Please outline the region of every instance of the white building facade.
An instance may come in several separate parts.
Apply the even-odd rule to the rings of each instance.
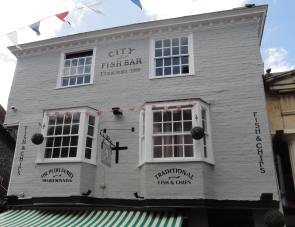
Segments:
[[[275,175],[271,143],[266,112],[262,77],[263,65],[259,49],[267,10],[267,6],[257,6],[252,8],[242,8],[219,12],[137,24],[51,39],[9,48],[18,60],[10,96],[6,121],[7,126],[19,125],[16,149],[8,194],[8,208],[44,209],[48,207],[68,210],[74,207],[78,209],[113,210],[130,210],[124,215],[132,217],[130,211],[169,212],[178,214],[183,226],[217,226],[218,222],[229,226],[263,226],[263,216],[266,210],[278,207],[279,195]],[[32,144],[31,137],[39,133],[45,137],[40,145]],[[205,131],[199,139],[192,139],[191,128]]]

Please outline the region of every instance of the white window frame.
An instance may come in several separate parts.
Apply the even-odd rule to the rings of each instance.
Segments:
[[[183,33],[185,34],[171,34],[164,36],[153,37],[150,41],[150,67],[149,78],[152,79],[159,79],[170,78],[181,77],[186,76],[195,75],[195,69],[194,64],[195,66],[194,55],[194,51],[193,34],[187,34]],[[187,74],[166,75],[160,76],[156,76],[155,69],[155,42],[158,40],[171,39],[176,38],[180,38],[182,37],[187,37],[188,39],[188,46],[189,66],[189,73]]]
[[[84,107],[86,108],[57,109],[59,110],[45,110],[43,115],[42,128],[41,132],[44,137],[44,141],[40,147],[40,152],[38,152],[36,163],[49,163],[72,162],[84,162],[96,165],[97,163],[97,134],[99,121],[99,117],[96,113],[97,110],[90,108]],[[63,114],[69,112],[79,112],[80,114],[79,130],[78,135],[78,140],[77,153],[76,157],[58,158],[45,158],[45,152],[47,133],[48,125],[49,121],[49,117],[55,114],[57,112]],[[92,137],[92,146],[91,159],[85,158],[86,139],[87,137],[89,114],[95,117],[94,133]]]
[[[85,86],[92,85],[94,82],[95,63],[96,55],[96,48],[94,47],[92,48],[87,48],[79,50],[70,50],[62,52],[60,56],[60,64],[57,82],[56,87],[56,89],[63,89],[75,87]],[[64,72],[64,64],[65,58],[67,54],[72,54],[86,52],[88,51],[93,51],[91,67],[90,78],[90,83],[84,84],[78,84],[66,86],[62,86],[62,80]]]
[[[203,161],[214,165],[214,158],[212,144],[212,137],[210,119],[209,108],[208,104],[200,100],[186,100],[184,101],[176,101],[160,102],[146,103],[140,113],[140,117],[139,144],[139,165],[150,162],[154,163],[161,162],[180,162],[199,161]],[[205,156],[204,151],[204,139],[196,140],[193,139],[193,146],[194,156],[192,157],[153,158],[153,106],[156,106],[157,108],[161,108],[172,106],[189,106],[190,104],[194,104],[192,108],[192,127],[198,126],[202,127],[202,121],[201,112],[203,108],[206,112],[207,124],[207,128],[206,132],[208,141],[206,145],[207,149],[207,157]],[[194,118],[197,116],[197,119]]]

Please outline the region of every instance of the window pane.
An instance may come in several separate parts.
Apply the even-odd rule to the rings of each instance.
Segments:
[[[173,110],[173,121],[181,121],[182,117],[182,113],[180,109],[180,111],[175,110],[174,112]]]
[[[188,122],[184,122],[183,125],[183,131],[190,131],[192,128],[192,122],[190,121]]]
[[[87,148],[85,150],[85,158],[87,159],[91,159],[91,149]]]
[[[73,75],[75,75],[77,71],[77,67],[72,67],[70,70],[70,74]]]
[[[63,135],[65,135],[70,134],[70,125],[64,125],[63,130]]]
[[[173,65],[179,65],[180,63],[180,58],[178,57],[173,57]]]
[[[83,74],[84,70],[84,66],[80,66],[79,68],[78,66],[78,72],[76,73],[80,74]]]
[[[73,123],[79,123],[80,117],[80,113],[76,112],[73,114]]]
[[[188,64],[188,56],[182,56],[181,59],[181,64]]]
[[[153,132],[156,133],[161,133],[162,131],[162,124],[160,123],[155,123],[157,124],[153,124]]]
[[[71,147],[70,150],[69,157],[76,157],[77,151],[77,147]]]
[[[174,157],[183,157],[183,147],[181,146],[174,146]]]
[[[87,73],[90,73],[91,69],[91,68],[90,64],[89,66],[85,66],[84,71],[85,75]]]
[[[162,76],[163,74],[163,68],[156,68],[156,76]]]
[[[179,46],[179,38],[175,38],[173,39],[172,40],[172,46]]]
[[[87,134],[91,136],[95,135],[94,134],[94,127],[93,127],[89,125],[88,126],[88,130]]]
[[[188,54],[188,46],[182,46],[181,49],[181,54]]]
[[[164,146],[163,149],[164,153],[164,157],[172,157],[172,146]]]
[[[49,116],[49,125],[54,125],[55,123],[55,116]]]
[[[70,65],[70,62],[72,61],[69,60],[65,60],[64,62],[64,66],[67,67],[71,66]]]
[[[62,81],[62,86],[68,86],[69,80],[68,78],[63,78]]]
[[[188,38],[186,37],[182,37],[181,40],[181,45],[188,45]]]
[[[190,135],[184,135],[184,144],[193,144],[192,136]]]
[[[165,145],[170,144],[172,144],[172,136],[163,136],[163,140]]]
[[[70,66],[77,66],[78,60],[79,59],[72,59],[72,65]]]
[[[52,149],[50,148],[46,148],[45,151],[44,157],[47,158],[51,158],[52,153]]]
[[[172,119],[171,113],[172,115],[171,111],[165,111],[167,112],[163,112],[163,122],[171,121]]]
[[[54,133],[54,131],[55,127],[53,126],[48,126],[47,135],[53,135]]]
[[[173,66],[173,74],[180,74],[180,67],[179,66],[175,66],[174,68]]]
[[[154,145],[162,145],[162,136],[156,136],[152,139],[154,139]]]
[[[68,157],[68,150],[70,149],[66,148],[62,148],[61,153],[61,157],[63,158]]]
[[[186,109],[184,110],[183,111],[183,120],[191,120],[192,118],[191,110],[190,109]]]
[[[70,75],[71,69],[72,68],[64,68],[64,76],[66,76]]]
[[[163,65],[163,59],[156,59],[156,67],[162,67]]]
[[[179,55],[179,47],[173,47],[172,50],[172,55]]]
[[[153,122],[162,122],[162,112],[153,112]]]
[[[64,123],[66,124],[70,124],[72,119],[72,114],[68,112],[64,114],[66,115],[65,116]]]
[[[79,126],[78,124],[74,124],[76,125],[72,125],[71,135],[72,134],[78,134]]]
[[[55,131],[55,135],[61,135],[62,133],[62,126],[56,126]]]
[[[87,57],[86,60],[85,64],[88,65],[92,63],[92,57]]]
[[[72,136],[71,139],[71,146],[77,146],[78,142],[78,136]]]
[[[185,157],[193,157],[194,156],[193,153],[193,146],[184,146],[184,151]]]
[[[79,76],[77,79],[77,84],[83,84],[83,76]]]
[[[53,142],[54,138],[50,137],[48,139],[47,137],[46,146],[47,147],[53,147]]]
[[[91,148],[92,146],[92,138],[88,137],[87,136],[86,143],[86,147],[87,147]]]
[[[182,123],[180,122],[174,122],[173,125],[173,131],[176,132],[181,132],[182,130]]]
[[[164,56],[170,56],[171,54],[171,49],[169,48],[165,48],[164,51]]]
[[[164,66],[170,66],[171,64],[171,58],[165,58],[164,61]]]
[[[155,42],[155,48],[161,48],[162,46],[162,40],[159,40]]]
[[[164,123],[163,126],[163,131],[166,132],[171,132],[172,130],[172,123]]]
[[[71,77],[70,80],[70,85],[75,85],[76,81],[76,77]]]
[[[189,73],[189,66],[187,65],[183,66],[182,67],[182,74],[186,74]]]
[[[70,137],[68,136],[64,137],[63,136],[62,145],[63,146],[69,146],[70,141]]]
[[[52,158],[59,158],[60,156],[60,148],[54,148],[53,151]]]
[[[164,71],[164,75],[171,75],[171,67],[165,67]]]
[[[170,47],[171,43],[171,40],[170,39],[166,39],[162,42],[164,43],[164,47]]]
[[[90,75],[88,75],[84,77],[84,83],[87,84],[85,83],[90,83]]]
[[[54,147],[60,147],[61,145],[61,137],[55,137],[54,142]]]
[[[78,65],[84,65],[85,63],[85,58],[79,58],[78,63]]]
[[[156,49],[155,52],[155,57],[159,57],[162,56],[162,49]]]
[[[175,135],[174,138],[174,144],[183,144],[183,136],[181,135]]]
[[[63,122],[64,115],[63,114],[59,114],[56,119],[57,119],[56,125],[57,124],[62,124]]]
[[[162,156],[162,146],[156,146],[155,145],[154,150],[153,154],[154,152],[153,157],[156,158],[161,158]]]
[[[94,126],[95,124],[95,117],[91,115],[89,115],[89,125],[90,125]]]

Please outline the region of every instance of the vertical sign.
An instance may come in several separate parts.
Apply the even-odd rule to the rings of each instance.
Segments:
[[[257,115],[257,112],[253,112],[254,119],[255,123],[254,122],[255,128],[254,130],[256,138],[255,139],[255,145],[259,161],[258,159],[258,161],[260,173],[266,173],[266,171],[264,167],[263,154],[263,145],[261,135],[260,123],[259,123]]]
[[[17,175],[19,176],[21,175],[22,163],[24,158],[24,154],[26,150],[27,133],[27,126],[24,126],[24,134],[21,144],[21,151],[19,157],[19,163],[17,169]]]

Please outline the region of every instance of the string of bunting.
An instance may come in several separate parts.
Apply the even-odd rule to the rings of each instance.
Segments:
[[[62,21],[63,23],[67,23],[70,27],[71,25],[70,21],[65,18],[71,13],[75,11],[87,8],[98,14],[104,15],[102,11],[97,8],[102,2],[101,0],[101,2],[97,2],[92,4],[88,3],[80,4],[82,5],[81,7],[77,7],[70,11],[66,11],[49,16],[38,21],[34,23],[24,27],[22,27],[14,31],[1,35],[0,36],[6,36],[10,41],[15,46],[20,49],[18,45],[18,32],[23,29],[28,28],[32,29],[36,34],[37,36],[41,36],[40,27],[41,22],[50,18],[55,17]],[[131,0],[131,2],[132,2],[142,10],[142,6],[140,0]]]
[[[147,107],[143,106],[142,107],[138,107],[123,108],[125,109],[120,108],[119,110],[121,113],[128,112],[136,112],[145,111]],[[71,117],[71,113],[69,112],[61,112],[55,111],[57,112],[45,112],[45,116],[54,116],[59,117],[57,116],[65,115],[66,118]],[[95,111],[90,112],[90,111],[85,112],[86,116],[89,116],[93,114],[93,112],[95,112],[97,116],[101,116],[103,114],[101,113],[109,112],[113,112],[113,110],[112,109],[108,110],[99,110],[99,109]],[[190,103],[186,105],[176,105],[176,109],[175,107],[176,112],[179,112],[183,109],[181,108],[193,107],[197,104],[195,103]],[[160,107],[163,108],[163,112],[167,112],[170,111],[169,106],[171,105],[157,105],[153,104],[151,109],[155,109]],[[82,114],[79,112],[75,112],[79,115]]]

